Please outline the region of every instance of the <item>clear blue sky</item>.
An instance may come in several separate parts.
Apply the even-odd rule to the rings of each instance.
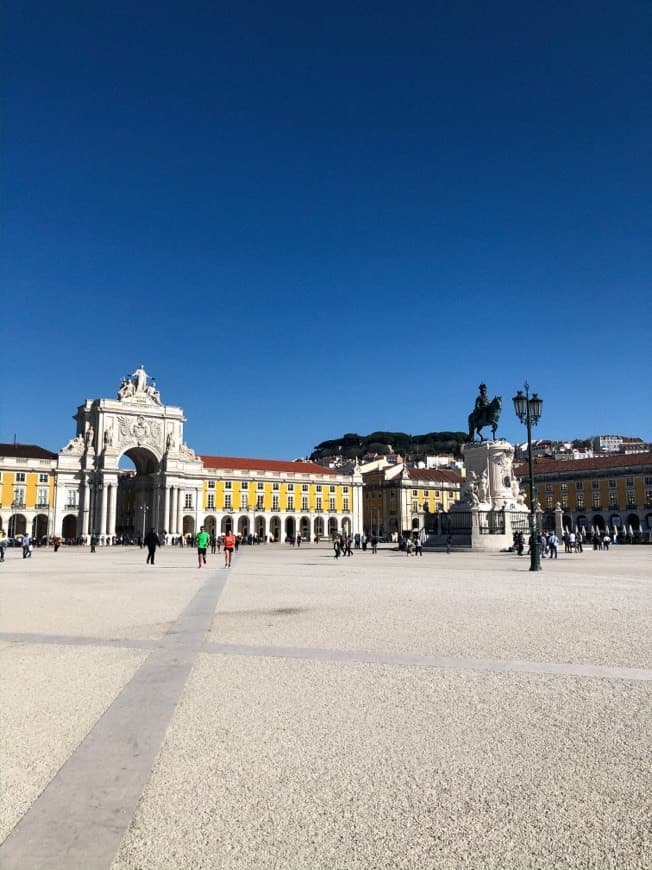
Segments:
[[[317,442],[351,431],[464,429],[481,379],[505,400],[499,435],[523,441],[524,429],[515,419],[510,398],[526,379],[545,399],[539,437],[574,438],[607,431],[652,438],[650,363],[652,5],[648,2],[381,2],[65,2],[19,2],[3,4],[2,187],[3,386],[0,438],[60,449],[75,432],[71,416],[84,399],[114,395],[121,375],[143,363],[157,378],[163,401],[185,408],[187,441],[201,453],[285,458],[307,454]]]

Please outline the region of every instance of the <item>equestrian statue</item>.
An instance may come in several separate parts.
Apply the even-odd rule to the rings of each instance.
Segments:
[[[502,404],[502,398],[496,395],[492,400],[488,400],[486,384],[481,383],[479,387],[479,394],[475,402],[475,406],[468,418],[469,432],[468,441],[474,441],[476,431],[479,436],[481,441],[485,440],[481,434],[481,429],[486,426],[491,426],[494,441]]]

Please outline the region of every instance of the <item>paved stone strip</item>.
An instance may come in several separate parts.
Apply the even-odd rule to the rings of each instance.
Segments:
[[[225,574],[212,576],[199,590],[159,645],[148,658],[0,847],[0,866],[5,870],[69,870],[73,868],[109,868],[131,820],[198,651],[202,646],[224,586]]]
[[[652,680],[652,670],[609,666],[501,660],[439,657],[410,654],[334,650],[310,648],[294,648],[270,646],[257,646],[230,644],[207,644],[203,651],[209,653],[258,657],[273,657],[349,663],[369,663],[382,665],[409,666],[502,672],[521,672],[610,679],[645,681]]]
[[[642,681],[652,681],[652,670],[644,669],[572,663],[533,662],[529,661],[460,658],[428,656],[409,654],[288,647],[221,644],[191,641],[191,649],[205,653],[226,655],[301,659],[350,663],[368,663],[384,665],[408,666],[501,672],[539,673],[566,676]],[[0,633],[0,640],[13,643],[70,645],[77,646],[98,646],[140,649],[160,649],[189,643],[189,633],[179,630],[180,624],[179,620],[162,640],[138,640],[74,636]]]

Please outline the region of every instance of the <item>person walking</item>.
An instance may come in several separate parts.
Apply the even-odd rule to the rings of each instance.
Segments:
[[[423,557],[423,543],[420,537],[415,538],[415,556]]]
[[[376,535],[372,535],[371,542],[372,555],[377,553],[378,542],[378,539]]]
[[[236,538],[231,529],[229,529],[224,537],[225,567],[231,567],[233,551],[236,545]]]
[[[452,536],[449,534],[446,540],[446,553],[450,555],[452,548]],[[519,554],[520,555],[522,555],[522,549],[523,545],[522,542],[522,538],[521,541],[521,550]]]
[[[29,534],[24,534],[22,541],[23,555],[23,559],[31,558],[31,539]]]
[[[552,559],[557,559],[558,555],[558,550],[559,540],[556,534],[553,532],[549,535],[548,539],[549,557]]]
[[[210,541],[211,553],[212,555],[216,554],[217,544],[217,540],[216,536],[213,532],[210,537]]]
[[[5,553],[7,546],[7,538],[4,532],[0,530],[0,562],[5,562]]]
[[[202,568],[202,563],[206,566],[206,553],[210,537],[209,533],[205,531],[204,526],[201,526],[199,531],[196,536],[196,541],[198,560],[198,568]]]
[[[156,549],[160,545],[160,541],[153,526],[142,541],[148,550],[148,554],[146,564],[154,565]]]

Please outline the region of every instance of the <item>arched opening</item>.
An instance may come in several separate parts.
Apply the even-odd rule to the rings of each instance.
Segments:
[[[75,540],[77,537],[77,516],[70,514],[64,517],[62,524],[62,536],[64,540]]]
[[[542,523],[543,531],[547,532],[554,531],[555,527],[555,519],[554,514],[547,513],[543,517]]]
[[[605,525],[604,520],[602,516],[598,514],[593,517],[593,524],[595,528],[604,531]]]
[[[581,532],[586,532],[588,525],[587,517],[584,515],[579,515],[577,518],[577,527]]]
[[[412,520],[412,531],[418,531],[419,527],[419,521],[418,517],[414,517]]]
[[[226,515],[222,517],[221,524],[221,534],[225,534],[233,529],[233,523],[231,515]]]
[[[295,521],[293,517],[287,517],[285,523],[285,536],[288,537],[294,538],[296,534],[296,525]]]
[[[315,538],[318,539],[324,537],[324,521],[322,517],[316,517],[314,524],[314,530]]]
[[[338,533],[338,526],[337,519],[331,516],[328,521],[328,534],[331,539]]]
[[[628,515],[627,522],[628,527],[634,532],[638,532],[640,529],[640,522],[639,518],[637,514],[632,513]]]
[[[32,523],[32,536],[35,540],[40,541],[47,538],[48,530],[48,517],[44,514],[38,514],[34,519]]]
[[[270,534],[272,541],[277,542],[280,540],[281,532],[281,519],[277,516],[273,516],[270,521]]]
[[[652,513],[650,513],[646,515],[645,520],[645,525],[648,530],[652,530]]]
[[[300,534],[303,540],[310,540],[311,537],[310,532],[310,520],[306,517],[302,517],[300,521]]]
[[[349,517],[345,517],[342,521],[342,532],[348,536],[352,535],[351,534],[351,521]]]
[[[115,533],[121,536],[134,539],[147,533],[148,529],[154,528],[157,532],[168,531],[169,518],[164,517],[164,492],[160,472],[160,461],[153,451],[145,447],[136,446],[128,449],[120,458],[118,464],[119,472],[115,527]]]
[[[195,532],[195,520],[193,516],[189,515],[184,515],[182,522],[182,530],[184,536],[193,536]]]
[[[564,514],[562,520],[562,528],[567,531],[573,530],[572,520],[569,514]]]
[[[244,515],[239,517],[238,522],[238,534],[242,537],[248,536],[249,532],[249,518]]]
[[[266,534],[266,522],[264,516],[258,516],[255,520],[255,528],[257,537],[261,540],[265,538]]]
[[[214,535],[216,532],[216,518],[212,515],[208,515],[204,521],[204,525],[205,529],[210,535]]]
[[[21,536],[26,534],[26,519],[24,515],[20,514],[14,514],[9,518],[8,529],[8,536],[11,537]]]
[[[618,514],[611,514],[609,522],[610,526],[618,530],[622,527],[622,517]]]

